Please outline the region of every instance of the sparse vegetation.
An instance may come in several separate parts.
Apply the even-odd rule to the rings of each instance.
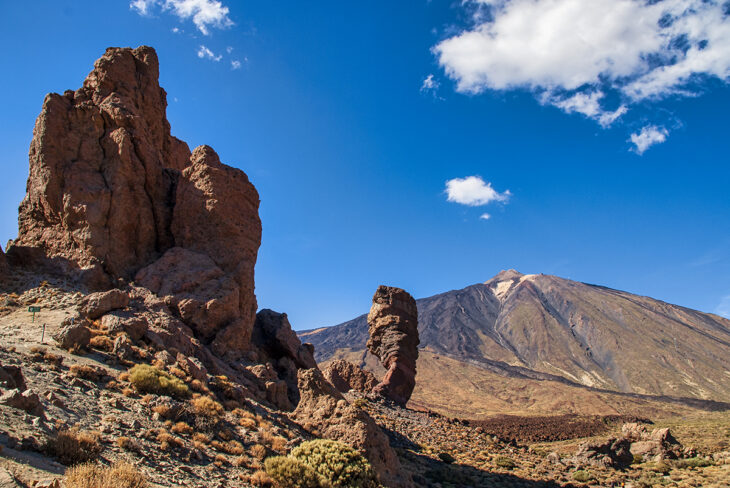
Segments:
[[[96,382],[100,381],[103,377],[107,375],[105,369],[88,365],[80,364],[74,364],[69,368],[69,372],[74,376]]]
[[[89,461],[96,459],[103,449],[99,441],[100,437],[99,433],[95,431],[81,431],[76,427],[71,428],[59,431],[57,435],[48,442],[46,449],[57,459],[62,463],[66,465],[72,465]]]
[[[148,484],[143,474],[132,465],[124,462],[119,462],[107,467],[91,463],[82,464],[71,468],[67,471],[64,477],[64,486],[67,488],[146,488]]]
[[[496,466],[501,467],[507,469],[513,469],[517,466],[514,460],[508,457],[504,456],[500,456],[496,458],[494,462]]]
[[[576,481],[584,483],[586,483],[594,479],[594,478],[588,471],[582,470],[577,470],[579,471],[575,471],[572,475],[572,478]]]
[[[186,398],[191,394],[186,384],[179,379],[153,366],[142,364],[138,364],[129,370],[129,380],[139,393],[152,393],[180,398]]]
[[[321,488],[328,485],[323,485],[323,481],[313,468],[297,459],[289,456],[275,456],[265,460],[264,464],[266,473],[273,479],[278,486],[294,488]]]

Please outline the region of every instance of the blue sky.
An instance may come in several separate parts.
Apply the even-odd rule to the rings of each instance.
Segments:
[[[555,0],[300,2],[181,0],[5,2],[1,22],[4,106],[0,119],[4,189],[0,197],[0,240],[4,243],[17,235],[17,207],[24,193],[32,128],[46,92],[77,88],[107,46],[151,45],[157,48],[173,134],[191,145],[210,144],[225,162],[245,170],[260,192],[263,238],[255,274],[259,306],[287,312],[295,329],[335,324],[367,311],[374,289],[382,283],[403,287],[419,298],[487,280],[502,269],[514,268],[526,273],[547,273],[608,286],[730,317],[730,138],[727,133],[730,98],[730,21],[722,1]]]

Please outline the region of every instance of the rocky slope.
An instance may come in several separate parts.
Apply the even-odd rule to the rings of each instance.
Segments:
[[[93,459],[104,449],[95,430],[81,434],[81,428],[93,429],[101,411],[115,417],[117,442],[147,425],[139,416],[158,414],[151,420],[163,423],[144,434],[160,443],[160,450],[181,449],[184,462],[206,460],[200,452],[203,445],[218,445],[215,461],[219,467],[234,462],[223,455],[243,455],[255,423],[255,411],[269,416],[265,426],[285,426],[290,435],[274,428],[265,435],[279,447],[259,442],[259,462],[241,456],[236,462],[245,474],[261,468],[261,460],[274,452],[284,454],[305,438],[325,437],[349,444],[368,458],[379,481],[390,487],[413,486],[382,431],[366,413],[354,408],[325,381],[314,360],[312,346],[300,342],[284,314],[257,308],[254,286],[254,268],[261,239],[258,193],[242,170],[223,164],[213,149],[202,145],[190,152],[186,144],[172,137],[165,113],[165,93],[158,83],[158,59],[152,47],[108,48],[79,90],[47,95],[36,123],[30,151],[27,193],[19,208],[19,235],[0,256],[0,332],[4,337],[0,360],[0,413],[1,430],[18,427],[27,444],[8,436],[0,438],[1,446],[28,448],[55,457],[67,466],[82,460],[64,455],[69,443],[93,446]],[[27,348],[52,337],[52,344],[90,361],[74,361],[71,355]],[[210,481],[188,466],[183,486],[212,486]],[[28,323],[27,306],[42,309],[42,335],[37,339],[34,322]],[[77,385],[94,398],[114,398],[112,408],[65,391]],[[27,385],[11,377],[17,369],[41,372]],[[124,398],[140,396],[132,416],[121,413],[132,408]],[[158,452],[144,455],[157,463]],[[338,415],[322,415],[326,406]],[[51,366],[35,367],[37,362],[51,362]]]
[[[530,398],[516,398],[511,409],[525,411],[537,402],[546,407],[556,404],[536,395],[533,385],[541,382],[558,386],[544,389],[547,396],[554,388],[565,392],[565,405],[572,396],[589,392],[592,400],[611,392],[634,395],[683,397],[729,402],[730,396],[730,320],[612,289],[572,281],[549,275],[526,275],[510,270],[501,273],[485,283],[417,300],[422,353],[418,363],[419,377],[413,401],[437,407],[429,402],[441,395],[434,390],[444,387],[452,394],[463,392],[463,400],[485,401],[498,393],[486,385],[500,383],[525,390]],[[314,344],[317,361],[338,357],[375,367],[365,350],[368,333],[367,321],[364,315],[341,325],[298,333],[302,339]],[[458,385],[440,383],[437,378],[445,360],[459,380]],[[420,381],[431,370],[434,383]],[[441,357],[442,365],[433,364]]]

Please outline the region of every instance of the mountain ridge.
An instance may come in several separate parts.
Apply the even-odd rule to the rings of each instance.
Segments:
[[[513,270],[503,270],[490,280],[417,300],[422,349],[466,363],[473,362],[497,375],[534,380],[556,382],[608,392],[688,400],[708,400],[722,403],[730,401],[730,320],[658,300],[599,285],[578,282],[546,274],[523,274]],[[320,362],[345,355],[355,359],[367,339],[367,323],[364,315],[338,325],[298,332],[301,339],[315,345],[315,358]],[[367,355],[361,355],[360,364],[368,365]]]

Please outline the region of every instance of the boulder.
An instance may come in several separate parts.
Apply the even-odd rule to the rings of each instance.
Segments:
[[[176,359],[177,364],[183,371],[194,379],[205,382],[207,378],[207,369],[198,358],[185,356],[184,354],[178,352]]]
[[[132,347],[132,343],[129,337],[125,334],[121,334],[114,340],[112,352],[115,356],[121,360],[126,361],[132,360],[136,357],[136,353]]]
[[[646,461],[656,461],[664,459],[676,459],[682,455],[682,446],[672,435],[668,428],[662,428],[654,429],[649,433],[645,425],[636,423],[627,423],[622,426],[622,433],[625,438],[631,442],[630,449],[631,454],[635,456],[640,456]]]
[[[591,441],[582,443],[579,447],[574,457],[570,460],[572,464],[579,466],[591,465],[617,469],[624,469],[630,466],[633,460],[633,456],[629,449],[631,444],[628,439],[620,438],[610,438],[604,441]]]
[[[21,367],[8,365],[4,366],[0,365],[0,387],[7,389],[19,389],[21,392],[27,389],[25,379],[22,373]]]
[[[125,308],[129,303],[129,298],[128,294],[121,290],[116,289],[112,289],[104,292],[91,293],[84,298],[79,305],[79,310],[82,315],[92,320],[99,318],[110,311]]]
[[[412,487],[413,484],[408,475],[402,472],[397,456],[391,447],[387,437],[370,416],[364,411],[348,403],[340,393],[324,377],[318,368],[298,370],[298,387],[301,397],[298,406],[291,415],[292,419],[308,430],[323,438],[340,441],[351,446],[361,452],[370,462],[381,484],[390,487]]]
[[[102,326],[106,328],[109,334],[113,336],[122,333],[126,333],[134,341],[139,341],[145,334],[148,328],[146,318],[132,314],[131,312],[115,311],[104,315],[101,319]]]
[[[402,289],[381,285],[377,290],[373,298],[373,303],[367,318],[369,326],[369,338],[367,342],[367,349],[378,358],[387,371],[381,383],[373,391],[403,406],[407,403],[415,387],[416,365],[419,343],[417,306],[412,296]]]
[[[323,371],[325,378],[339,391],[343,393],[353,390],[366,394],[371,392],[378,383],[377,379],[371,372],[367,371],[352,363],[344,360],[339,359],[331,361]]]
[[[91,332],[82,322],[75,322],[64,326],[52,336],[54,340],[56,340],[61,348],[69,350],[86,348],[89,344],[91,337]]]
[[[5,405],[22,410],[33,415],[38,416],[42,415],[43,411],[43,407],[37,394],[28,389],[22,392],[16,388],[7,391],[0,396],[0,404]]]

